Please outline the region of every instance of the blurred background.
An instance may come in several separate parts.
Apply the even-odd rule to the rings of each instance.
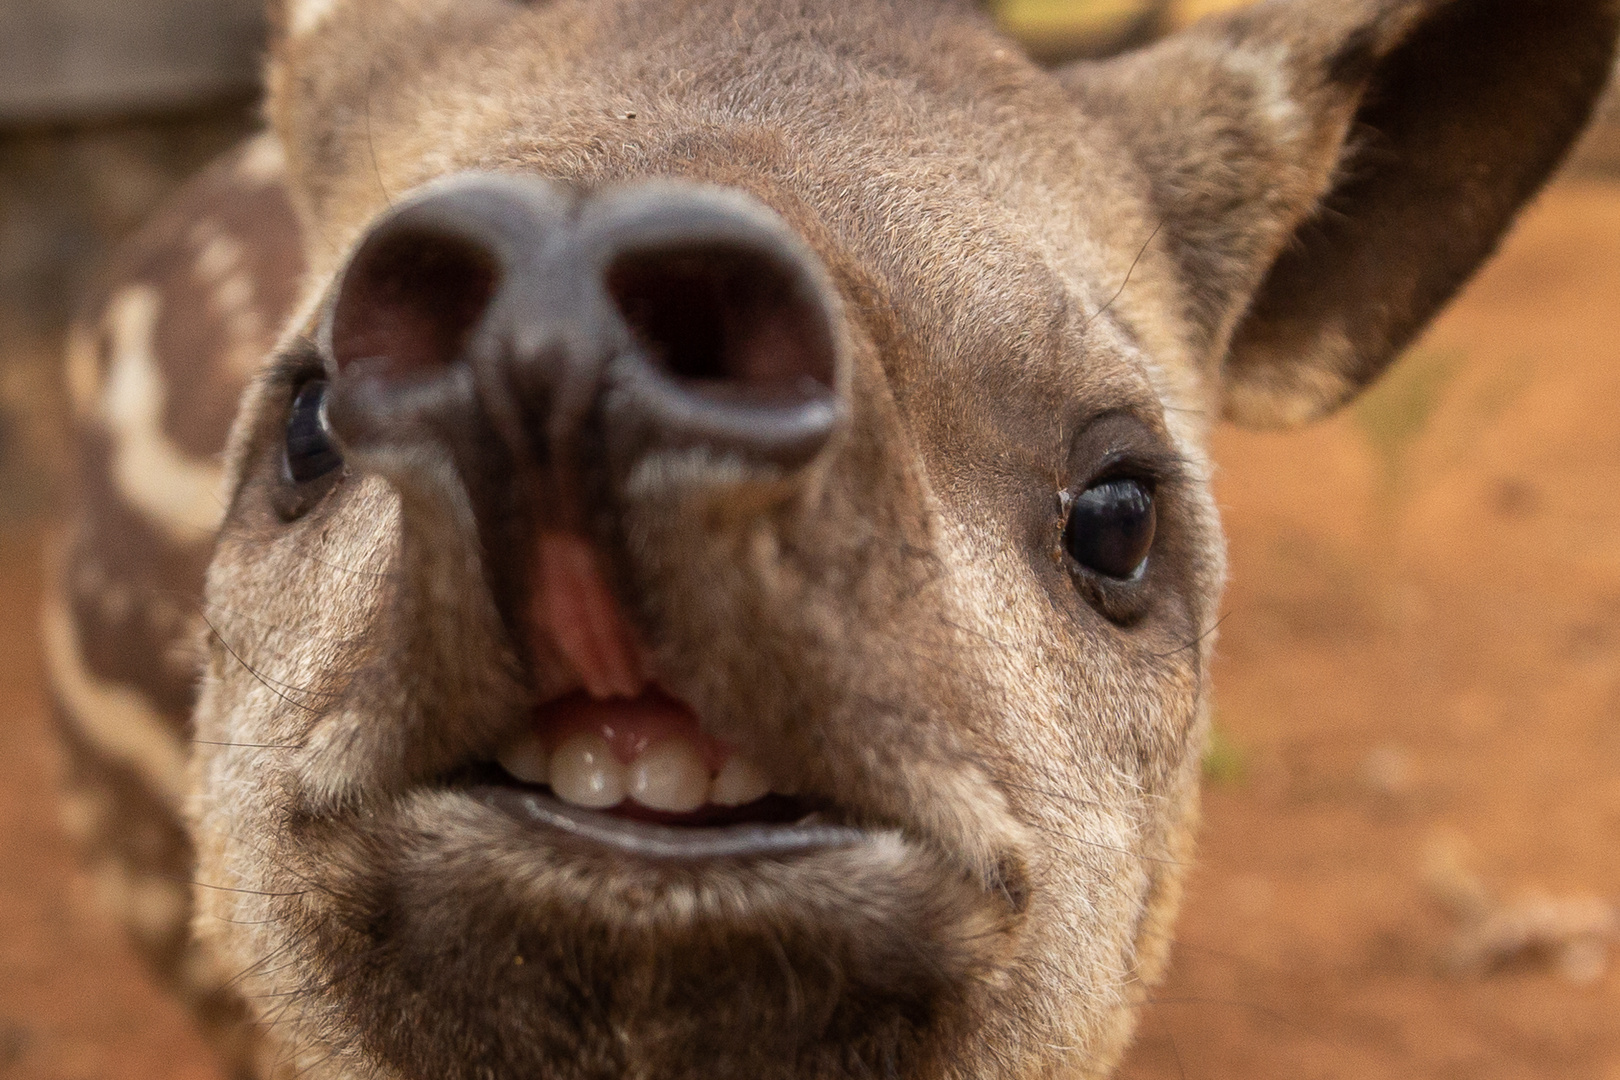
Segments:
[[[1215,444],[1233,563],[1217,664],[1218,736],[1206,762],[1207,824],[1170,979],[1148,1008],[1126,1077],[1183,1080],[1341,1077],[1620,1080],[1620,517],[1620,110],[1613,101],[1559,180],[1526,214],[1496,261],[1371,394],[1334,420],[1288,436],[1221,431]],[[76,300],[105,254],[188,174],[254,128],[263,23],[258,0],[0,0],[0,658],[0,1080],[204,1080],[219,1071],[178,1010],[146,982],[128,947],[96,905],[58,825],[53,794],[59,764],[49,736],[34,615],[67,453],[59,342]],[[1002,0],[1000,18],[1045,59],[1102,54],[1148,40],[1234,0]]]

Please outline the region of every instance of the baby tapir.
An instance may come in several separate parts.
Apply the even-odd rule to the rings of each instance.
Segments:
[[[204,176],[128,250],[71,346],[68,371],[83,435],[81,513],[46,629],[71,768],[68,816],[141,944],[245,1072],[339,1080],[1105,1076],[1128,1045],[1134,1010],[1162,971],[1193,836],[1223,555],[1204,446],[1213,423],[1292,424],[1327,413],[1375,376],[1474,270],[1578,133],[1610,67],[1619,12],[1615,0],[1347,0],[1266,3],[1112,60],[1040,69],[967,0],[295,0],[275,10],[268,111],[274,130]]]

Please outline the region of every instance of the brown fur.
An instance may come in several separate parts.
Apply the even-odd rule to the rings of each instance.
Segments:
[[[198,954],[251,1002],[274,1066],[319,1077],[1039,1077],[1107,1074],[1129,1041],[1134,1007],[1162,970],[1192,835],[1223,554],[1203,446],[1213,416],[1290,422],[1327,410],[1373,376],[1476,265],[1578,131],[1613,56],[1614,3],[1399,0],[1267,4],[1110,63],[1041,71],[965,2],[337,0],[279,11],[269,102],[308,266],[298,315],[244,400],[227,455],[229,506],[208,573],[209,647],[190,773]],[[445,785],[445,775],[490,753],[550,688],[509,629],[510,544],[489,525],[499,471],[472,476],[430,444],[349,448],[348,472],[293,522],[278,501],[280,441],[294,384],[329,363],[314,333],[338,272],[380,214],[421,184],[467,169],[541,175],[583,214],[606,193],[654,176],[740,189],[775,211],[817,255],[836,290],[847,428],[811,465],[790,475],[752,474],[700,454],[652,455],[593,479],[597,540],[661,673],[717,735],[869,829],[867,844],[799,859],[701,866],[639,862],[530,829]],[[1154,475],[1160,527],[1145,578],[1130,586],[1090,579],[1063,561],[1061,499],[1111,454]],[[291,228],[254,250],[286,250]]]

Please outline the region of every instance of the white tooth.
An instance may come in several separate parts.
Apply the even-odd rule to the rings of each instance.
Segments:
[[[502,750],[497,759],[502,768],[515,779],[532,784],[546,784],[549,779],[549,756],[541,739],[536,734],[526,734]]]
[[[554,794],[563,801],[583,807],[603,809],[615,806],[624,799],[626,792],[626,769],[613,754],[607,741],[597,734],[581,733],[566,738],[554,751],[550,764],[550,783]]]
[[[770,789],[766,776],[752,762],[740,755],[733,755],[726,762],[714,780],[709,801],[722,806],[735,807],[751,803],[767,795]]]
[[[688,740],[676,737],[666,739],[652,746],[629,766],[629,794],[635,801],[648,808],[673,813],[684,813],[699,809],[708,799],[710,782],[708,770],[697,750]]]

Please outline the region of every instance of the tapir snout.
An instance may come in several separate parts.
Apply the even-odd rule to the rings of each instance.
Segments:
[[[585,491],[603,463],[621,477],[650,453],[687,451],[778,475],[802,468],[824,450],[846,419],[848,386],[838,300],[818,259],[774,213],[747,195],[715,187],[659,181],[581,197],[539,178],[467,173],[442,182],[380,220],[363,240],[338,283],[322,335],[335,373],[330,419],[338,438],[351,448],[441,437],[452,443],[465,471],[542,477],[547,492],[538,509],[547,528],[578,529],[597,511],[600,494]]]

